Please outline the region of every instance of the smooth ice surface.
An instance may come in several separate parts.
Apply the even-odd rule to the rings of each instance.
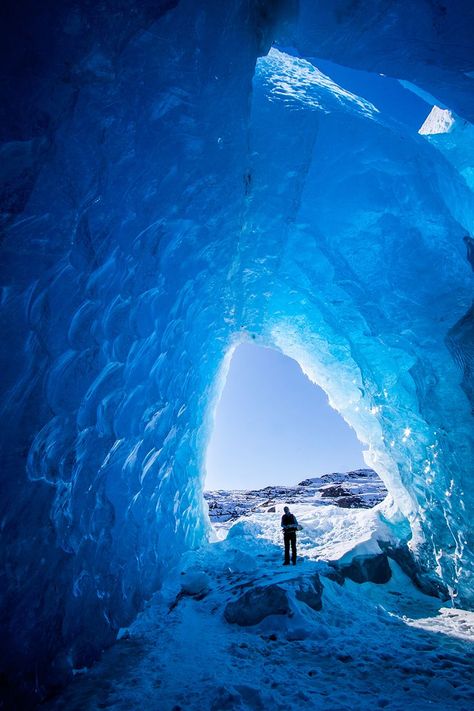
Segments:
[[[245,339],[279,349],[298,361],[310,378],[321,385],[368,450],[365,461],[383,477],[393,500],[388,523],[394,536],[409,539],[420,566],[444,581],[457,601],[472,604],[473,320],[473,224],[472,177],[464,148],[473,138],[473,3],[388,2],[231,2],[146,1],[124,7],[116,1],[44,3],[8,3],[2,38],[1,126],[2,330],[2,501],[2,670],[12,692],[41,698],[46,690],[86,664],[129,623],[184,551],[204,541],[208,525],[202,503],[203,459],[215,406],[233,348]],[[406,81],[434,96],[456,119],[449,134],[425,137],[317,69],[317,57]]]

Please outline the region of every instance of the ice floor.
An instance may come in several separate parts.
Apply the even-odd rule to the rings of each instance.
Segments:
[[[134,623],[91,670],[81,672],[60,697],[42,706],[49,710],[86,711],[96,709],[164,711],[311,709],[346,711],[360,709],[471,711],[474,706],[474,613],[458,609],[418,591],[397,565],[391,561],[392,579],[384,585],[346,581],[343,585],[324,576],[325,560],[351,556],[350,550],[376,550],[376,541],[384,532],[379,507],[369,510],[341,510],[334,506],[322,507],[319,520],[314,522],[314,509],[301,505],[293,509],[304,528],[300,535],[300,559],[295,567],[283,568],[279,527],[280,506],[275,514],[259,514],[233,525],[230,535],[186,556],[177,572]],[[289,600],[288,613],[268,616],[257,625],[245,627],[226,622],[223,613],[228,602],[240,599],[245,592],[277,583]],[[323,585],[322,610],[315,610],[297,598],[294,591],[310,583],[318,571]]]

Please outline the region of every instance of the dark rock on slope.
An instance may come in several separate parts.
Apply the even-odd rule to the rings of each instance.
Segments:
[[[210,521],[222,523],[235,520],[240,517],[249,515],[253,512],[262,512],[275,513],[277,504],[311,503],[316,506],[332,504],[344,508],[370,508],[381,502],[385,498],[387,491],[383,483],[375,471],[371,469],[361,469],[342,473],[332,473],[304,480],[295,486],[270,486],[257,490],[228,490],[206,491],[203,496],[208,501]]]

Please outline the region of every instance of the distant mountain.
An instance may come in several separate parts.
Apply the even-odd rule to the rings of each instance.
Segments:
[[[204,497],[208,503],[210,520],[214,522],[224,522],[234,520],[242,516],[250,515],[253,511],[274,512],[277,504],[311,503],[316,506],[335,505],[345,508],[371,508],[382,501],[388,493],[377,473],[371,469],[359,469],[341,473],[337,472],[306,479],[295,486],[269,486],[256,490],[217,490],[204,492]]]

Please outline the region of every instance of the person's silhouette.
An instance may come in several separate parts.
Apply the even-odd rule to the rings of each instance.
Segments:
[[[285,555],[284,561],[283,565],[290,565],[290,546],[291,544],[292,562],[295,566],[297,557],[296,542],[296,532],[298,529],[298,523],[295,516],[290,511],[288,506],[284,506],[284,513],[281,520],[281,526],[283,530]]]

